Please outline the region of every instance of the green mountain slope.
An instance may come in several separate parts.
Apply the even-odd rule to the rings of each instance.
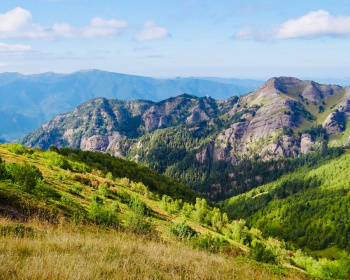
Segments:
[[[327,160],[313,168],[305,167],[288,174],[273,182],[259,187],[244,194],[239,195],[222,202],[222,206],[229,214],[234,219],[245,218],[251,226],[259,228],[265,234],[281,238],[295,244],[300,247],[305,247],[312,250],[323,250],[335,246],[342,250],[350,251],[349,226],[349,208],[350,198],[349,194],[350,188],[349,180],[350,164],[350,155],[347,149],[346,153],[338,158]]]

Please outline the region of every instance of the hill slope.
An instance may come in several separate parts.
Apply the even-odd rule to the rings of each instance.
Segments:
[[[184,192],[172,190],[174,196],[163,195],[162,199],[158,199],[159,189],[154,190],[140,182],[137,183],[128,179],[145,168],[130,164],[122,170],[112,168],[118,162],[128,163],[123,160],[112,158],[108,168],[100,170],[94,169],[88,163],[98,165],[98,159],[104,159],[105,155],[71,151],[69,158],[59,155],[55,152],[48,152],[26,149],[18,145],[0,145],[0,156],[5,162],[0,163],[0,258],[2,262],[0,273],[7,278],[18,277],[25,279],[45,279],[55,277],[63,279],[95,279],[99,277],[110,279],[127,275],[136,278],[158,277],[164,279],[178,279],[200,277],[204,279],[227,279],[233,276],[237,279],[307,279],[297,268],[290,265],[291,259],[288,252],[275,240],[264,240],[258,231],[246,228],[242,222],[230,222],[219,209],[210,207],[204,200],[198,198],[191,204],[175,198]],[[339,261],[325,261],[327,265],[340,265]],[[127,178],[114,178],[115,171],[124,176]],[[275,264],[264,265],[258,264],[255,260]],[[158,182],[159,177],[153,176],[149,180]],[[240,238],[249,235],[250,241]],[[317,273],[323,276],[323,270],[319,269]],[[181,222],[184,216],[188,221]],[[109,169],[113,173],[105,173]]]

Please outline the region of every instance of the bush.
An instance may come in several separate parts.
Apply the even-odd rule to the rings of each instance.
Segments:
[[[128,205],[133,211],[139,215],[143,215],[147,216],[150,214],[149,211],[149,210],[146,205],[137,195],[132,195],[130,201]]]
[[[306,255],[299,249],[290,260],[292,264],[301,268],[305,269],[310,276],[315,277],[321,279],[349,279],[350,273],[350,258],[348,254],[342,253],[340,260],[331,261],[326,259],[322,259],[316,260],[311,257]]]
[[[28,227],[23,224],[15,224],[17,225],[12,225],[2,226],[0,229],[0,236],[13,236],[22,238],[27,237],[34,237],[34,230],[32,227]]]
[[[25,154],[27,153],[31,153],[31,151],[27,149],[23,146],[19,144],[8,144],[8,150],[19,155]]]
[[[22,165],[10,163],[8,163],[5,167],[7,172],[11,178],[14,183],[18,186],[18,188],[24,191],[29,193],[33,193],[38,182],[40,180],[43,178],[41,173],[39,169],[35,166],[26,164]]]
[[[153,229],[151,225],[148,221],[144,216],[137,213],[132,213],[126,217],[125,222],[126,229],[134,233],[143,234],[151,234],[153,231]]]
[[[67,195],[68,194],[63,194],[61,197],[61,202],[62,202],[68,205],[73,205],[74,201],[71,196]]]
[[[130,194],[124,190],[120,189],[117,192],[117,196],[120,197],[120,198],[123,203],[129,203],[131,198]]]
[[[111,191],[110,190],[106,184],[100,184],[99,187],[99,191],[100,195],[102,195],[104,197],[109,197],[111,195]]]
[[[69,192],[75,195],[82,196],[82,192],[83,188],[78,184],[74,184],[73,186],[72,184],[72,187],[68,189]]]
[[[262,241],[255,239],[254,239],[251,244],[250,257],[255,260],[259,262],[275,264],[280,264],[282,260],[282,250],[277,243],[271,241],[270,243],[269,239],[265,245]]]
[[[39,180],[37,183],[35,190],[35,194],[39,197],[42,197],[51,198],[55,200],[60,200],[61,198],[61,194],[54,188],[45,184],[44,180]]]
[[[174,234],[184,239],[189,239],[196,235],[197,233],[196,231],[189,226],[187,225],[185,221],[181,222],[183,223],[176,223],[171,226],[170,231]]]
[[[203,237],[197,235],[190,239],[190,245],[195,248],[199,248],[210,252],[215,253],[226,251],[231,251],[232,247],[229,242],[225,239],[215,236],[214,237],[210,234],[209,233],[205,233]]]
[[[59,168],[66,169],[72,169],[72,168],[68,160],[64,157],[60,155],[55,152],[48,152],[44,154],[44,156],[47,160],[48,159],[50,164],[55,166]]]
[[[94,196],[93,199],[92,203],[90,204],[88,213],[88,217],[95,222],[95,223],[100,224],[107,226],[115,226],[118,224],[117,213],[114,208],[105,209],[103,205],[103,199],[99,198],[98,196]]]

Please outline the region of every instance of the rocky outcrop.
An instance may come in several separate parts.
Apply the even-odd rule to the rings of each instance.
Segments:
[[[311,150],[315,143],[310,134],[302,134],[300,142],[300,151],[302,154],[306,154],[311,151]]]
[[[345,130],[346,126],[346,117],[344,113],[342,112],[337,111],[328,115],[322,126],[326,131],[327,133],[331,135],[334,134],[338,134]]]
[[[186,119],[186,123],[190,124],[201,121],[205,120],[209,120],[209,118],[205,112],[203,110],[197,109]]]

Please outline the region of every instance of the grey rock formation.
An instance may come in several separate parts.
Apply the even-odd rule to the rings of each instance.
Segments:
[[[322,126],[323,126],[327,133],[331,135],[332,134],[338,134],[345,130],[346,126],[346,117],[344,113],[342,112],[336,111],[338,112],[334,112],[328,115]]]

